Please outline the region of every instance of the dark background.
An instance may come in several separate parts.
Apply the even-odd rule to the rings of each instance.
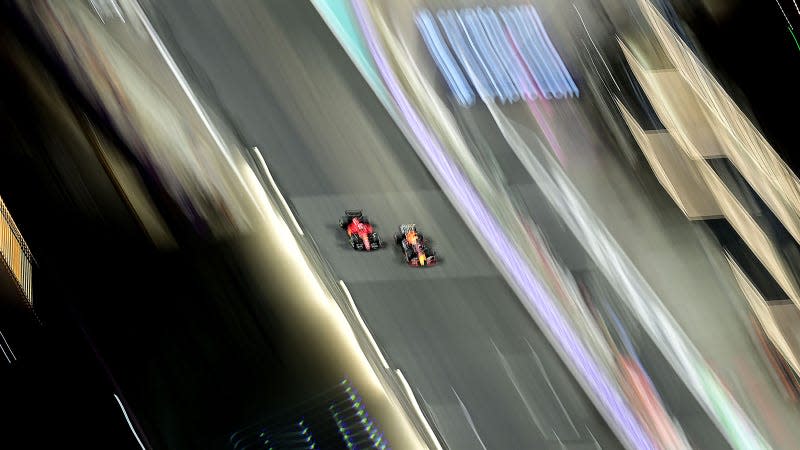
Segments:
[[[83,247],[74,242],[91,230],[80,231],[80,210],[71,207],[66,195],[60,194],[55,174],[58,169],[42,157],[45,149],[59,149],[58,129],[54,127],[42,105],[33,101],[27,85],[15,66],[20,50],[34,55],[38,50],[8,3],[0,8],[0,73],[3,84],[0,98],[0,193],[37,258],[33,274],[33,288],[37,317],[22,308],[4,308],[0,315],[0,324],[18,359],[9,367],[4,359],[0,368],[0,397],[2,401],[0,448],[53,448],[77,445],[84,448],[138,448],[113,397],[113,380],[89,343],[74,303],[76,295],[62,279],[73,275],[53,258],[71,247]],[[99,241],[91,240],[73,261],[78,265]],[[91,282],[88,273],[84,282]]]
[[[0,192],[36,259],[33,293],[36,317],[23,309],[0,311],[0,324],[19,359],[10,367],[0,364],[0,393],[3,415],[0,449],[68,447],[114,449],[139,448],[113,395],[120,395],[141,436],[155,448],[218,448],[231,432],[289,402],[301,390],[322,382],[312,374],[301,379],[287,369],[285,354],[307,355],[304,348],[274,348],[286,335],[286,324],[275,321],[269,299],[288,295],[263,286],[280,286],[278,279],[253,279],[241,254],[248,242],[217,241],[212,243],[196,235],[155,185],[150,192],[181,246],[175,250],[157,250],[145,235],[99,163],[86,128],[95,127],[111,142],[120,145],[112,127],[77,91],[66,72],[8,6],[0,18],[0,72],[4,85],[0,98]]]

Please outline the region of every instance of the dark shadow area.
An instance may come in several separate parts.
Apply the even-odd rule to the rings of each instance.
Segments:
[[[768,301],[784,301],[788,298],[786,294],[780,287],[771,275],[733,228],[727,220],[723,219],[712,219],[705,222],[719,241],[723,248],[729,252],[733,258],[764,298]]]
[[[180,243],[179,250],[159,250],[150,242],[99,159],[90,132],[99,133],[126,155],[141,174],[147,173],[146,163],[134,162],[101,112],[90,107],[61,66],[36,40],[34,34],[7,5],[0,21],[0,70],[6,85],[0,96],[0,192],[37,260],[34,272],[34,306],[40,322],[20,311],[18,320],[5,313],[2,324],[19,359],[6,367],[0,359],[0,387],[9,421],[0,442],[2,448],[139,448],[114,396],[118,394],[145,446],[155,448],[225,448],[232,431],[324,391],[347,375],[330,370],[337,354],[320,355],[317,340],[320,333],[280,309],[296,295],[283,273],[283,262],[270,257],[270,247],[256,268],[250,255],[262,243],[255,236],[212,241],[182,216],[152,178],[144,177],[156,207]]]

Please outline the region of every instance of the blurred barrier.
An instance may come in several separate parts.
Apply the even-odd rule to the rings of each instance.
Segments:
[[[638,317],[643,327],[662,352],[667,360],[732,445],[736,448],[748,449],[769,448],[762,436],[741,408],[720,383],[716,375],[664,305],[658,296],[570,180],[557,162],[546,152],[534,153],[511,124],[510,120],[493,104],[487,103],[504,135],[517,156],[539,186],[549,201],[615,289],[620,297]]]
[[[436,108],[438,97],[418,78],[415,67],[401,48],[401,44],[392,39],[384,18],[375,11],[375,4],[354,0],[353,5],[374,59],[395,102],[389,107],[414,148],[470,229],[485,238],[478,240],[530,314],[543,331],[621,441],[629,448],[663,448],[645,428],[639,416],[632,410],[617,381],[610,375],[610,369],[601,356],[602,351],[594,351],[597,342],[585,339],[583,334],[553,295],[556,288],[545,281],[541,274],[531,269],[532,263],[531,246],[521,244],[528,241],[519,218],[505,196],[491,196],[490,192],[497,194],[484,177],[475,175],[481,171],[472,158],[466,157],[467,149],[457,129],[452,126],[452,120],[443,119],[444,107]],[[451,151],[465,158],[452,158]],[[404,68],[398,72],[397,65]],[[398,73],[405,76],[400,80]]]
[[[399,369],[392,369],[390,361],[384,356],[367,325],[364,321],[346,284],[338,278],[334,269],[324,257],[316,242],[310,234],[303,233],[299,224],[295,221],[292,207],[286,202],[260,153],[253,158],[259,162],[259,180],[266,191],[283,204],[284,220],[295,224],[296,239],[303,244],[298,247],[310,265],[314,268],[317,279],[328,291],[330,298],[341,311],[349,324],[359,346],[384,387],[392,393],[392,399],[400,402],[399,406],[404,412],[426,446],[433,450],[448,450],[449,448],[437,429],[431,425],[431,413],[424,405],[419,403],[412,388]],[[259,151],[254,147],[254,152]]]
[[[722,385],[715,374],[663,305],[658,297],[567,177],[563,170],[547,151],[536,152],[526,144],[495,102],[488,79],[477,72],[480,68],[467,66],[467,72],[498,126],[523,166],[537,183],[551,204],[611,283],[623,301],[636,313],[645,329],[681,378],[733,446],[737,448],[767,448],[768,444],[749,418]],[[660,440],[666,448],[674,448],[673,436],[680,438],[681,432],[677,429],[670,432],[669,440]],[[541,123],[551,149],[557,150],[559,143],[548,136],[546,124]],[[650,418],[662,429],[664,424],[678,426],[659,418],[658,414]],[[406,80],[412,78],[408,73],[404,73]],[[410,71],[415,69],[409,63]],[[542,143],[541,148],[548,148]]]
[[[27,245],[12,218],[4,202],[0,199],[0,253],[6,265],[15,279],[16,284],[25,298],[29,307],[32,307],[32,288],[31,277],[33,257]]]

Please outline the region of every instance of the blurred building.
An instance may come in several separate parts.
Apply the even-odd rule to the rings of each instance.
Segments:
[[[2,276],[0,276],[0,298],[4,301],[20,307],[32,308],[32,286],[31,282],[32,256],[30,251],[5,204],[0,197],[0,260],[2,260]]]
[[[16,335],[15,331],[25,328],[26,324],[31,324],[33,319],[31,274],[32,270],[32,255],[4,202],[0,197],[0,260],[2,264],[0,268],[0,319],[0,351],[3,355],[0,360],[4,359],[9,365],[13,365],[17,358],[12,347],[13,338],[7,335],[11,327],[11,336]]]
[[[800,370],[800,342],[796,330],[800,329],[800,290],[797,285],[800,267],[800,181],[683,39],[653,6],[643,0],[638,2],[656,39],[657,54],[649,54],[633,42],[619,42],[631,71],[664,129],[645,130],[621,100],[617,103],[627,124],[654,173],[663,187],[690,220],[704,220],[720,242],[735,278],[749,304],[756,330],[784,382],[796,392]]]

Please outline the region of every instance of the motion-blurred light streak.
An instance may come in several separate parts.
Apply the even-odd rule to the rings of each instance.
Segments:
[[[102,22],[105,23],[107,19],[117,19],[125,23],[125,20],[123,14],[116,0],[89,0],[92,7]]]
[[[633,397],[640,401],[640,408],[647,412],[650,419],[649,424],[660,437],[661,442],[667,443],[667,448],[679,448],[688,446],[685,435],[678,422],[673,421],[664,405],[663,401],[639,357],[632,339],[618,315],[607,302],[603,302],[602,306],[610,320],[612,326],[615,330],[624,350],[619,356],[620,366],[630,388],[634,392]]]
[[[5,344],[5,347],[8,348],[9,351],[11,355],[14,360],[17,360],[17,358],[14,353],[13,350],[6,339],[5,335],[0,330],[0,336]]]
[[[407,396],[411,402],[415,412],[420,420],[424,425],[425,430],[431,442],[433,443],[436,450],[443,450],[433,429],[424,414],[411,387],[400,369],[396,369],[395,373]]]
[[[794,371],[796,367],[800,367],[800,362],[791,347],[790,343],[784,335],[772,316],[769,306],[764,298],[730,253],[731,252],[725,251],[725,257],[734,275],[736,281],[749,304],[756,324],[760,329],[759,338],[765,337],[769,339],[769,345],[774,346],[789,367]],[[767,352],[767,354],[771,361],[775,358]]]
[[[477,37],[471,31],[467,24],[462,11],[451,11],[452,16],[460,28],[464,38],[464,42],[467,46],[467,52],[471,53],[480,68],[485,75],[486,86],[490,87],[490,91],[492,98],[499,98],[502,102],[506,101],[500,86],[500,81],[496,79],[497,75],[494,71],[494,67],[491,61],[487,61],[477,43]]]
[[[688,448],[688,443],[679,425],[672,420],[663,407],[663,403],[650,378],[642,366],[636,359],[629,357],[622,357],[620,364],[628,382],[628,386],[634,393],[635,398],[640,400],[640,408],[648,413],[653,420],[649,423],[667,449],[680,448]]]
[[[378,356],[384,369],[389,369],[388,363],[363,319],[355,303],[349,290],[343,280],[339,280],[339,284],[344,292],[347,298],[351,308],[354,313],[355,314],[359,324],[367,337],[373,349]]]
[[[540,419],[536,414],[530,402],[524,394],[516,375],[514,373],[507,359],[499,349],[493,340],[490,339],[491,343],[500,360],[502,366],[506,374],[529,415],[532,421],[542,435],[545,436],[546,434]]]
[[[491,214],[473,187],[460,171],[456,164],[448,158],[442,146],[423,122],[406,96],[384,53],[375,29],[363,0],[351,0],[372,54],[397,107],[424,151],[431,168],[453,200],[454,204],[473,227],[480,226],[486,238],[481,241],[501,264],[511,283],[526,301],[526,305],[533,308],[550,334],[555,337],[568,358],[569,363],[577,370],[576,377],[584,381],[597,400],[596,405],[605,415],[610,424],[620,435],[621,440],[634,448],[643,449],[654,449],[658,447],[629,408],[619,391],[598,364],[594,357],[549,297],[541,282],[533,275],[520,252],[510,241],[495,217]]]
[[[117,394],[113,394],[116,401],[124,416],[125,420],[136,440],[142,450],[145,450],[146,448],[135,429],[131,421],[125,408]]]
[[[749,305],[782,361],[796,373],[798,369],[798,350],[794,339],[786,339],[783,334],[790,333],[798,319],[797,307],[800,303],[800,292],[791,266],[759,219],[751,213],[723,180],[705,162],[708,147],[716,146],[718,155],[727,158],[791,236],[795,244],[800,241],[800,181],[741,110],[702,62],[681,39],[652,5],[639,1],[640,8],[673,66],[673,77],[681,81],[681,85],[665,86],[664,72],[645,71],[625,45],[621,46],[629,63],[668,132],[680,145],[682,151],[698,164],[693,169],[700,173],[705,188],[713,196],[714,204],[792,303],[792,308],[783,311],[781,305],[768,305],[764,299],[752,294],[750,286],[744,282],[732,265],[738,284]],[[677,93],[686,99],[679,102],[673,101]],[[702,139],[701,130],[713,139]],[[669,174],[674,181],[680,174],[674,172]],[[693,115],[702,119],[686,120]]]
[[[557,392],[538,354],[530,343],[526,337],[525,342],[533,357],[540,372],[544,378],[551,393],[556,400],[562,413],[567,420],[569,424],[576,436],[581,436],[577,429],[572,418],[568,412],[563,402]]]
[[[486,62],[487,72],[491,73],[496,81],[497,93],[503,103],[513,102],[519,100],[519,93],[505,69],[494,49],[485,31],[475,10],[469,9],[460,12],[459,15],[466,28],[467,35],[471,37],[471,42],[474,51],[478,54],[480,59]]]
[[[529,43],[533,58],[538,61],[542,76],[546,79],[551,89],[550,93],[554,98],[559,98],[564,95],[557,71],[553,64],[549,50],[544,41],[540,33],[538,25],[531,14],[528,8],[520,7],[514,7],[512,11],[516,18],[524,37]]]
[[[490,36],[490,41],[494,49],[514,83],[522,98],[527,100],[539,98],[532,81],[528,76],[526,69],[523,67],[511,48],[509,43],[506,30],[504,30],[495,11],[489,8],[483,8],[479,10],[479,17],[486,31]]]
[[[724,412],[725,420],[729,419],[733,416],[732,422],[736,422],[737,420],[741,420],[745,423],[749,423],[745,417],[741,415],[741,412],[736,404],[727,403],[733,400],[726,397],[724,389],[721,393],[719,389],[713,390],[713,389],[709,391],[712,398],[705,397],[713,404],[717,405],[722,404],[728,407]],[[596,252],[589,252],[595,257],[598,262],[598,265],[607,270],[612,270],[616,272],[616,268],[620,266],[620,262],[604,261],[607,258],[602,255],[607,254],[616,254],[621,251],[618,247],[613,250],[607,248]],[[515,151],[520,150],[516,153],[520,159],[524,163],[532,156],[529,149],[523,149],[518,146],[515,147],[513,140],[506,136]],[[587,227],[582,234],[580,233],[575,234],[581,238],[582,242],[595,241],[598,236],[593,236],[594,233],[589,230],[598,226],[603,227],[599,224]],[[487,103],[492,114],[497,117],[501,117],[502,121],[498,122],[505,135],[508,131],[508,126],[504,127],[502,122],[507,121],[502,115],[497,107],[490,103]],[[700,372],[699,377],[704,380],[702,384],[704,386],[717,386],[714,381],[716,379],[712,373],[705,372]],[[757,434],[754,436],[747,431],[743,431],[738,438],[744,437],[745,442],[749,439],[753,438],[749,443],[762,443],[763,441]],[[562,210],[573,210],[575,209],[582,210],[587,207],[584,205],[573,205],[572,207],[568,208],[554,204],[557,211]],[[563,190],[564,188],[555,187],[548,193],[558,195],[556,193]],[[630,284],[632,280],[625,280],[622,285],[632,287]],[[535,173],[531,173],[534,179],[540,180],[542,178]],[[725,427],[729,437],[731,436],[731,427]],[[742,429],[747,430],[752,430],[752,426],[743,426]],[[569,182],[561,175],[560,175],[563,182]],[[685,363],[680,365],[681,368],[688,367]],[[684,352],[680,358],[686,358],[687,356]],[[575,193],[574,188],[570,190],[565,191]],[[712,411],[718,411],[718,409],[713,406]],[[662,343],[658,338],[654,338],[657,342]],[[517,144],[521,143],[517,136]],[[613,277],[609,280],[614,280],[618,278]],[[638,297],[639,293],[633,294]],[[569,224],[574,222],[566,221]],[[659,328],[664,325],[657,325]],[[670,337],[664,340],[669,341]],[[669,329],[669,325],[667,325],[666,329]],[[697,388],[696,383],[693,387]],[[676,435],[678,434],[670,433],[672,435]],[[734,441],[737,437],[733,437]],[[520,144],[524,146],[524,143]],[[656,328],[651,328],[652,330]]]
[[[541,96],[546,99],[574,97],[579,95],[578,88],[551,40],[538,13],[531,5],[498,8],[499,15],[489,7],[454,10],[441,10],[436,15],[452,50],[465,70],[473,73],[473,86],[479,83],[486,88],[486,95],[503,103],[512,103],[521,99],[532,100]],[[416,21],[427,47],[453,94],[462,106],[469,106],[464,99],[462,86],[454,81],[454,72],[441,47],[433,43],[438,35],[434,24],[427,19],[433,16],[427,9],[421,9],[416,16]],[[513,46],[522,58],[514,57]]]
[[[253,147],[252,149],[265,175],[266,175],[271,186],[278,196],[282,206],[291,220],[299,236],[304,236],[304,233],[300,225],[285,198],[278,188],[276,183],[260,151],[257,147]]]
[[[588,28],[577,6],[573,2],[573,8],[574,8],[585,31],[595,51],[599,57],[604,66],[606,71],[616,87],[617,91],[621,91],[621,89],[602,54],[598,48],[588,29]],[[589,54],[590,60],[594,66],[593,58]],[[587,48],[587,54],[588,52],[588,46]],[[599,78],[602,80],[602,77]]]
[[[554,89],[546,75],[543,63],[535,54],[535,50],[531,41],[524,31],[526,27],[520,22],[520,17],[516,8],[501,8],[499,13],[512,41],[522,58],[522,62],[526,66],[528,71],[533,77],[543,97],[548,100],[553,98]]]
[[[554,46],[550,37],[546,30],[539,14],[533,6],[529,5],[523,8],[526,9],[528,14],[533,20],[536,29],[550,59],[552,70],[559,76],[561,83],[560,88],[564,96],[565,95],[579,96],[579,92],[577,87],[562,58]]]
[[[622,341],[627,354],[620,351],[607,326],[605,318],[594,311],[589,311],[587,303],[580,300],[581,290],[569,271],[559,266],[549,252],[542,251],[540,243],[543,239],[531,229],[533,243],[537,246],[538,253],[542,258],[545,266],[552,274],[563,296],[572,295],[573,316],[584,317],[583,330],[592,329],[592,320],[598,324],[597,328],[605,332],[589,338],[600,342],[605,338],[607,347],[613,354],[612,358],[617,365],[616,375],[620,380],[628,399],[636,406],[635,410],[643,420],[645,427],[653,432],[662,449],[686,449],[691,448],[679,425],[671,420],[667,410],[652,384],[643,384],[640,379],[646,372],[636,356],[632,345],[624,345],[628,334],[618,321],[615,328],[619,337]],[[609,308],[605,308],[613,320],[616,316]],[[640,385],[641,389],[630,389],[636,383]],[[569,302],[570,298],[563,298],[562,302]],[[540,365],[540,368],[544,374],[544,368]],[[553,395],[558,396],[553,390]],[[630,367],[634,367],[633,373]],[[634,378],[631,374],[637,374]]]
[[[716,376],[653,290],[610,233],[589,206],[557,163],[550,161],[546,152],[542,153],[544,162],[539,161],[508,120],[497,108],[489,105],[498,125],[517,156],[537,183],[546,197],[607,278],[619,296],[639,319],[644,328],[672,366],[714,421],[732,446],[739,449],[762,449],[768,447],[762,436],[736,402],[721,385]]]
[[[800,242],[800,181],[763,136],[730,97],[711,73],[683,42],[651,5],[640,0],[640,7],[678,73],[684,80],[699,103],[706,110],[702,113],[709,117],[707,126],[711,127],[724,153],[797,242]],[[649,99],[659,114],[659,118],[668,123],[671,133],[685,135],[684,147],[692,158],[702,160],[702,147],[687,132],[697,125],[681,123],[681,116],[685,114],[670,105],[666,98],[648,92]]]
[[[793,30],[793,26],[781,4],[780,0],[776,0],[777,5],[781,12],[787,23],[787,28],[794,42],[800,51],[800,43],[797,38]],[[796,0],[793,0],[794,5],[797,11],[800,16],[800,9],[797,4]]]
[[[519,76],[523,76],[529,79],[534,89],[534,95],[526,100],[535,100],[541,97],[547,99],[551,98],[545,94],[543,81],[539,79],[538,75],[533,69],[523,52],[524,41],[522,40],[521,35],[514,22],[508,17],[506,8],[501,8],[499,14],[503,24],[506,41],[521,70]]]
[[[230,170],[238,180],[241,185],[245,184],[244,180],[241,175],[236,169],[236,165],[233,160],[230,149],[225,144],[218,129],[213,123],[175,61],[150,22],[146,15],[137,1],[133,1],[128,3],[139,19],[163,60],[168,66],[170,71],[179,84],[187,99],[188,98],[195,112],[216,145],[216,149],[228,166]],[[247,195],[252,202],[256,200],[249,191],[246,191]]]
[[[453,50],[466,71],[471,72],[479,79],[482,85],[489,85],[486,73],[485,73],[481,64],[471,50],[466,41],[466,37],[462,32],[458,19],[454,12],[450,11],[449,12],[441,11],[437,13],[437,17]]]
[[[520,51],[529,70],[535,75],[546,98],[560,98],[577,96],[579,92],[560,56],[553,45],[536,10],[530,5],[507,8],[501,8],[500,14],[515,44]]]
[[[470,427],[477,439],[483,449],[484,450],[488,450],[480,435],[468,410],[458,394],[451,385],[451,389],[457,400],[461,410],[467,421]]]
[[[526,102],[530,110],[532,115],[543,132],[553,152],[562,164],[566,162],[566,156],[542,109],[542,107],[547,107],[547,103],[540,103],[535,101],[535,99],[526,99]],[[509,37],[509,43],[513,49],[515,57],[522,63],[523,62],[523,56],[514,40]]]
[[[0,352],[1,350],[3,354],[9,365],[13,364],[12,363],[11,359],[9,358],[8,354],[5,350],[5,349],[1,344],[0,347]]]
[[[139,18],[136,2],[129,2],[130,9],[134,9],[126,26],[101,26],[88,4],[81,2],[20,2],[26,14],[39,23],[83,92],[112,122],[138,162],[146,168],[146,175],[161,185],[187,218],[195,224],[200,232],[211,231],[215,236],[246,230],[251,225],[245,212],[248,200],[237,192],[238,181],[223,153],[219,151],[212,134],[202,123],[202,116],[198,115],[192,97],[188,97],[159,41],[137,31],[145,29],[146,18]]]
[[[475,96],[473,91],[436,26],[433,16],[429,11],[423,10],[417,16],[415,20],[418,28],[429,51],[433,57],[434,61],[446,80],[448,86],[460,105],[465,106],[470,106],[474,104]]]
[[[566,163],[566,154],[562,148],[547,118],[541,109],[539,104],[532,100],[528,100],[527,102],[529,109],[537,124],[541,129],[551,149],[562,164]]]

